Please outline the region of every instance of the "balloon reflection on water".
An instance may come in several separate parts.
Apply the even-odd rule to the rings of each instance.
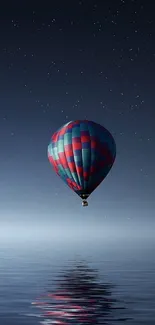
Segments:
[[[39,323],[43,325],[52,324],[66,325],[69,324],[83,324],[87,325],[92,324],[111,324],[108,322],[113,320],[117,321],[112,315],[112,311],[116,309],[124,309],[124,307],[118,307],[116,299],[112,299],[112,295],[111,290],[113,286],[110,284],[104,284],[99,281],[97,275],[96,271],[81,264],[77,264],[72,270],[66,271],[63,276],[58,279],[57,290],[53,292],[49,291],[46,295],[39,297],[32,305],[36,307],[40,310],[41,314],[39,315],[44,319]],[[128,320],[125,318],[119,318],[119,321],[123,321]]]

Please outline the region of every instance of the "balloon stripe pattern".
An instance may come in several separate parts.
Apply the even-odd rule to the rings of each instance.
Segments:
[[[48,158],[55,171],[72,190],[81,196],[83,194],[90,195],[108,174],[115,160],[116,154],[116,147],[114,139],[108,130],[102,126],[94,122],[85,120],[80,120],[78,121],[72,121],[66,124],[56,132],[52,136],[48,149]]]

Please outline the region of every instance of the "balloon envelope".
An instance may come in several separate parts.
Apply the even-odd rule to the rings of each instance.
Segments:
[[[116,155],[116,145],[112,136],[108,130],[99,124],[86,120],[81,120],[77,121],[72,121],[66,124],[53,134],[48,149],[48,158],[55,171],[73,191],[77,193],[83,199],[88,197],[105,178],[109,172],[114,162]]]

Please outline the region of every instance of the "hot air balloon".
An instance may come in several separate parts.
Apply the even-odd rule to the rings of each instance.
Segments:
[[[88,205],[87,199],[90,195],[105,178],[113,165],[116,155],[116,145],[114,139],[108,130],[99,124],[92,121],[84,120],[79,120],[77,121],[72,121],[61,127],[58,131],[54,133],[48,146],[48,158],[55,171],[71,189],[81,197],[83,201],[82,203],[83,207]]]

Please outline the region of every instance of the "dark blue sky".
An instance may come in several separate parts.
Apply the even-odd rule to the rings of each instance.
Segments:
[[[14,3],[1,6],[0,17],[0,142],[1,153],[0,160],[0,221],[3,227],[15,227],[21,224],[28,227],[39,224],[72,227],[83,224],[93,227],[100,225],[110,227],[121,229],[126,226],[126,232],[131,232],[141,225],[148,226],[148,235],[154,225],[155,197],[154,185],[155,179],[154,165],[155,155],[154,151],[155,135],[155,115],[154,111],[155,93],[154,89],[155,79],[155,35],[154,6],[153,1],[90,1],[58,1],[40,4]],[[112,170],[105,180],[92,195],[89,200],[89,208],[82,210],[80,198],[70,190],[54,173],[47,159],[47,147],[52,133],[69,120],[88,118],[102,124],[111,132],[115,139],[117,147],[117,156],[115,164]]]

